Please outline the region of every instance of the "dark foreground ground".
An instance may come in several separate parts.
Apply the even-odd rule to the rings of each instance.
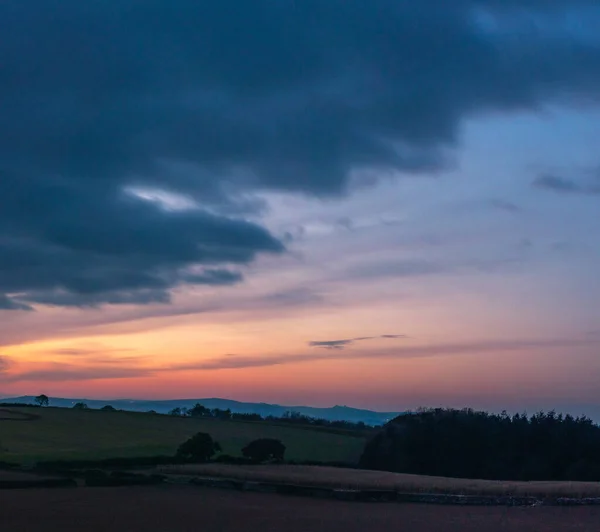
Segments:
[[[155,531],[178,532],[182,531],[247,532],[295,532],[304,531],[317,532],[389,530],[400,532],[572,532],[598,532],[600,528],[600,507],[546,507],[528,508],[436,506],[388,503],[352,503],[256,493],[247,493],[192,487],[151,487],[53,489],[43,490],[0,490],[0,531],[5,532],[54,531],[119,532]]]

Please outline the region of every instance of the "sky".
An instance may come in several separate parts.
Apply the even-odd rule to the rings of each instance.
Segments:
[[[496,411],[557,410],[600,418],[600,95],[600,7],[597,0],[224,0],[141,1],[5,0],[0,5],[0,325],[0,395],[39,394],[94,398],[166,398],[209,397],[321,406],[340,404],[398,412],[421,406],[473,407]]]

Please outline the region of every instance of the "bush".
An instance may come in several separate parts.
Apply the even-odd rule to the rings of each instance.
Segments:
[[[196,462],[204,462],[209,461],[214,454],[221,451],[221,447],[219,443],[213,440],[209,434],[200,432],[195,435],[180,445],[177,451],[176,456],[187,461]]]
[[[75,404],[74,404],[72,408],[75,409],[84,410],[89,408],[87,404],[83,402],[79,402]]]
[[[242,449],[243,456],[257,462],[276,461],[283,461],[286,447],[281,441],[274,439],[264,438],[255,440]]]
[[[105,405],[99,410],[104,411],[109,411],[114,412],[117,410],[111,405]]]

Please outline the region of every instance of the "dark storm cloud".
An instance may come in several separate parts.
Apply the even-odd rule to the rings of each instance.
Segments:
[[[122,202],[128,205],[117,212],[109,210],[107,205],[89,205],[89,215],[82,211],[78,217],[72,213],[64,219],[60,201],[56,206],[57,215],[37,218],[34,210],[20,225],[21,230],[29,229],[27,236],[16,234],[0,239],[0,294],[16,294],[14,304],[21,306],[26,302],[66,306],[91,306],[107,303],[119,304],[130,303],[139,304],[170,301],[169,289],[181,283],[228,285],[241,281],[241,273],[215,266],[222,264],[244,264],[249,262],[261,251],[280,252],[282,245],[260,227],[245,221],[194,211],[189,212],[163,213],[153,205],[133,200]],[[200,270],[190,270],[190,266],[199,264],[206,266]],[[0,214],[0,226],[6,218],[6,212]],[[21,214],[15,210],[13,221]],[[108,210],[99,213],[100,207]]]
[[[33,310],[31,306],[27,305],[26,303],[14,301],[13,299],[9,298],[5,295],[0,293],[0,310]]]
[[[598,179],[596,183],[582,182],[549,174],[548,174],[537,177],[533,182],[533,185],[537,188],[548,190],[563,194],[600,195],[600,179]]]
[[[597,103],[600,92],[600,45],[591,36],[598,25],[597,0],[419,0],[253,0],[210,0],[87,2],[76,0],[4,0],[0,5],[0,272],[1,307],[26,308],[26,302],[72,305],[167,302],[171,288],[182,283],[230,284],[240,278],[236,273],[190,275],[189,267],[201,265],[217,269],[251,262],[259,252],[282,252],[282,244],[260,226],[236,218],[248,210],[248,196],[258,190],[279,190],[332,196],[346,191],[355,172],[430,172],[444,169],[465,118],[488,112],[534,109],[549,101]],[[133,188],[189,195],[202,209],[171,212],[125,194]],[[567,25],[567,10],[582,24]]]

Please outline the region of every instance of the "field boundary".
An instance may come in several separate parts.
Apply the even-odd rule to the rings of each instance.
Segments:
[[[582,498],[558,497],[465,495],[434,493],[409,493],[392,490],[383,490],[347,489],[269,482],[261,482],[228,478],[206,477],[183,477],[177,478],[167,477],[166,482],[179,484],[184,483],[198,486],[243,491],[322,498],[344,501],[369,502],[387,502],[471,506],[580,506],[589,505],[600,506],[600,497],[586,497]]]

